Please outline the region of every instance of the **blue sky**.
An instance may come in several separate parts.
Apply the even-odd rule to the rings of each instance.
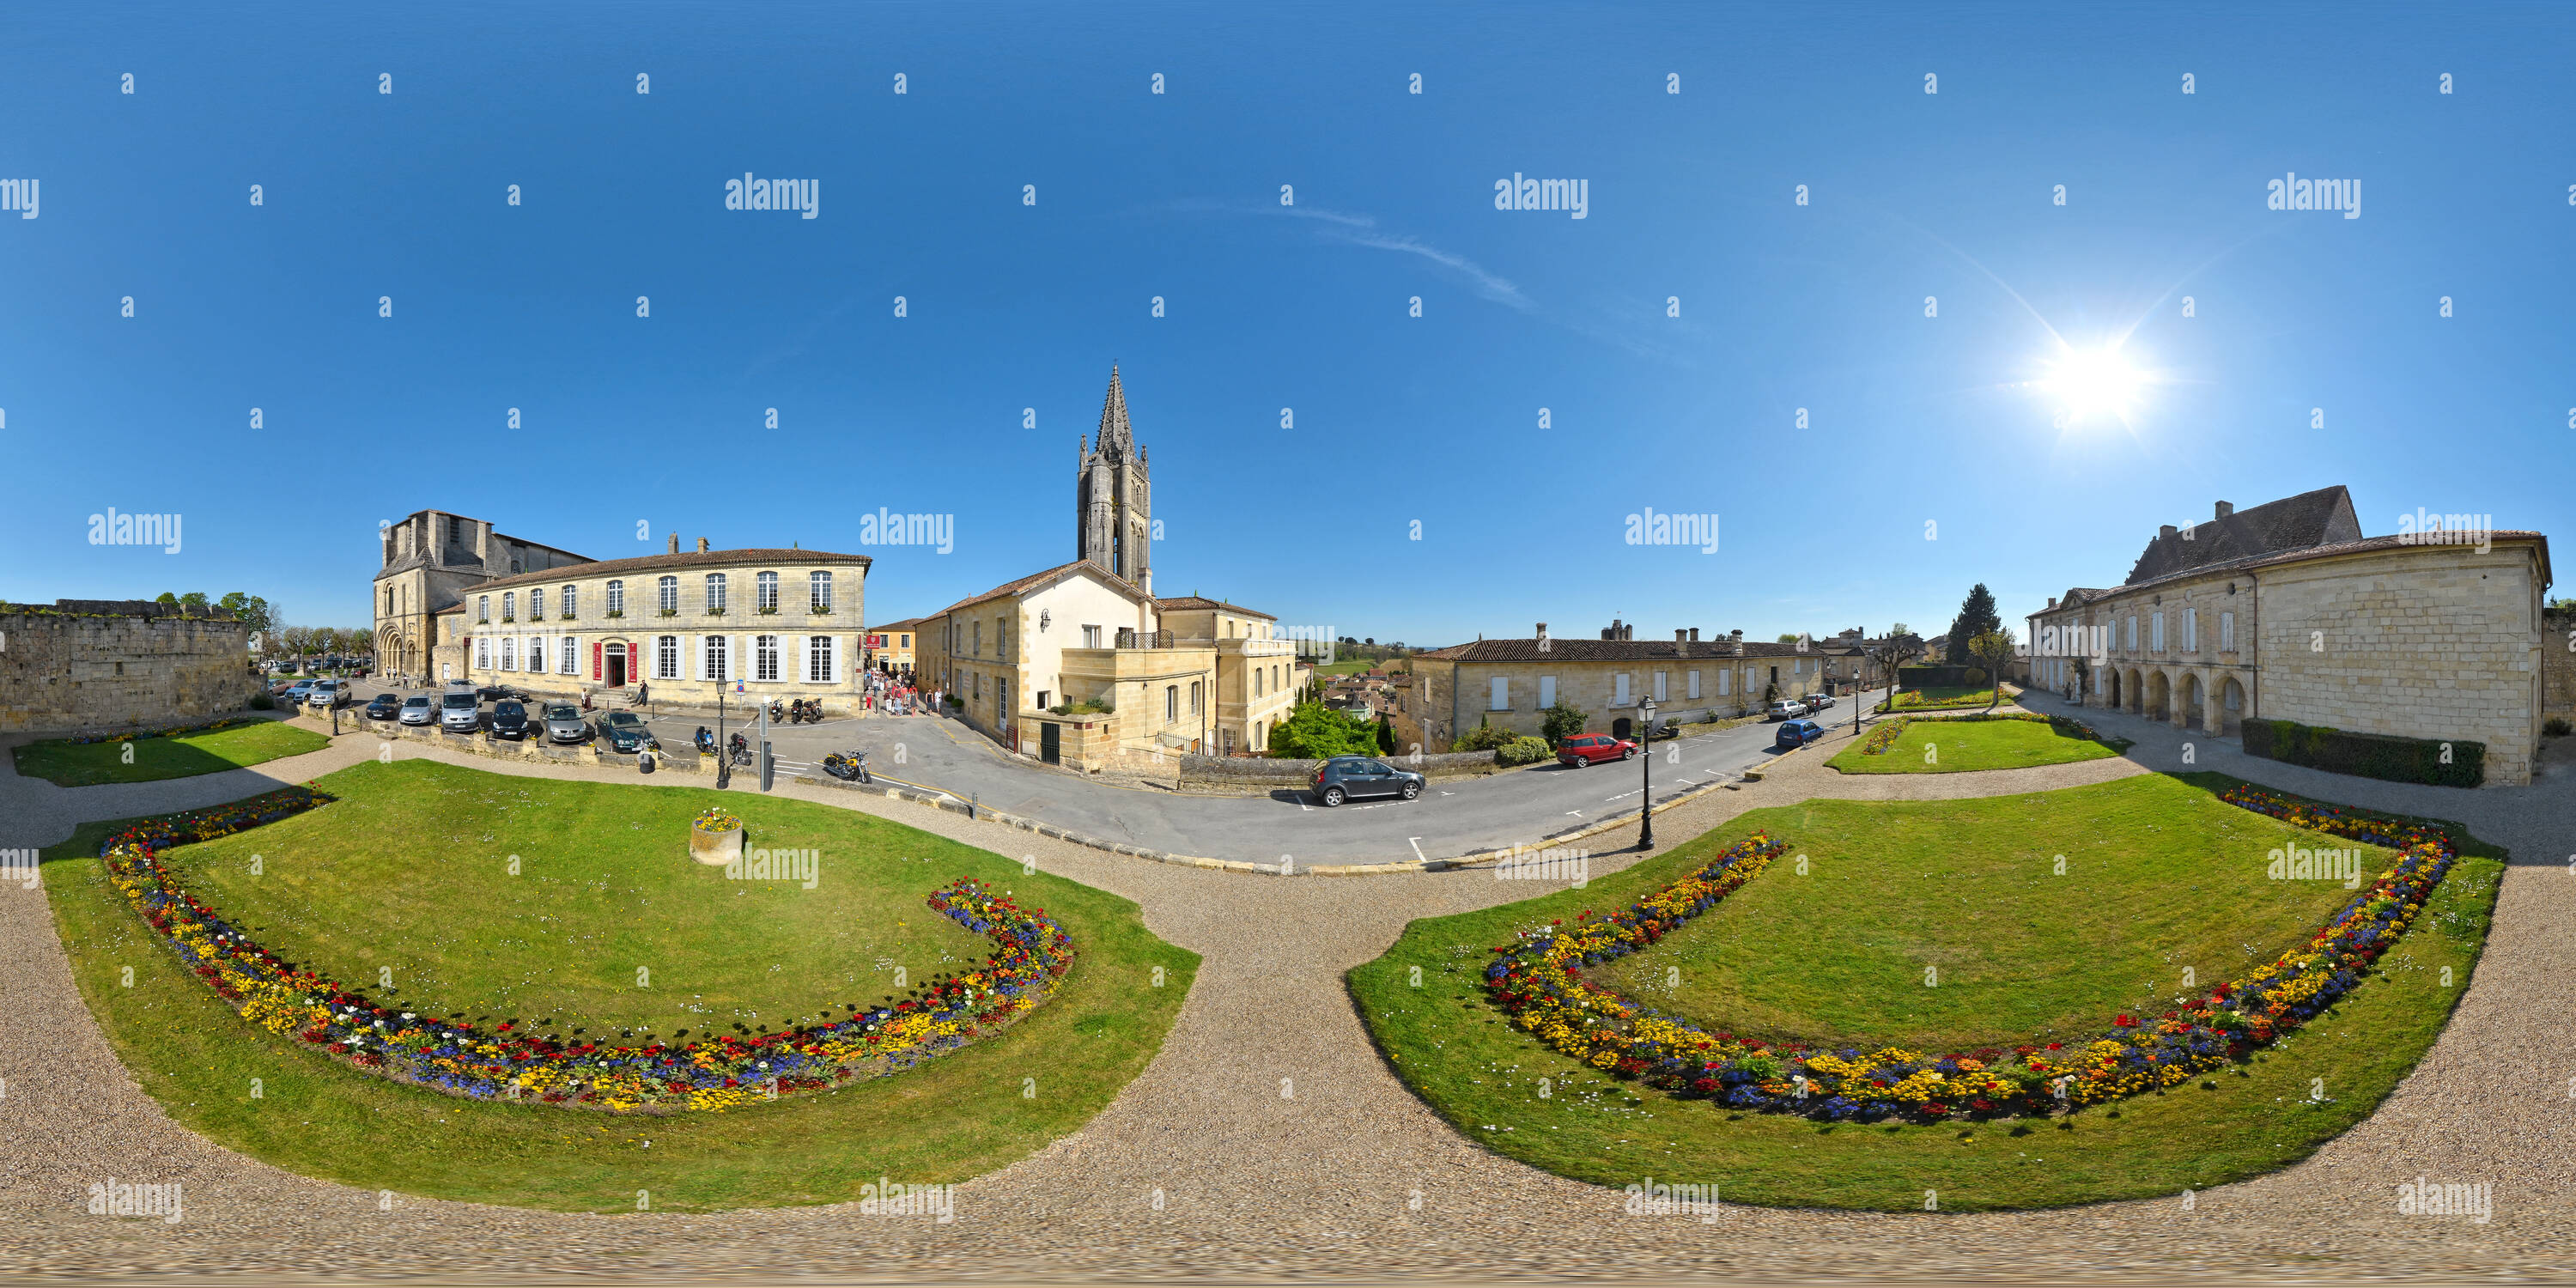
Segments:
[[[2231,7],[1513,6],[472,6],[362,20],[344,8],[33,5],[0,17],[0,177],[40,180],[40,217],[0,214],[0,436],[19,486],[0,519],[0,599],[252,590],[301,623],[364,625],[379,522],[435,506],[602,559],[659,551],[665,537],[870,552],[869,617],[909,616],[1071,556],[1073,454],[1117,361],[1156,481],[1156,591],[1218,595],[1340,634],[1427,643],[1635,621],[1642,633],[1946,626],[1970,582],[1988,582],[2010,620],[2070,585],[2117,584],[2156,526],[2342,482],[2374,535],[2417,506],[2563,532],[2576,405],[2576,135],[2565,67],[2576,7]],[[2034,386],[2061,338],[2148,373],[2129,410],[2057,424],[2062,398]],[[955,515],[954,552],[859,545],[859,517],[879,508]],[[819,217],[723,209],[723,181],[744,173],[819,181]],[[2361,216],[2267,210],[2265,182],[2287,174],[2361,181]],[[1645,510],[1720,515],[1720,551],[1627,545],[1627,517]],[[181,513],[181,553],[88,544],[90,514]],[[1587,215],[1494,209],[1497,178],[1583,178]]]

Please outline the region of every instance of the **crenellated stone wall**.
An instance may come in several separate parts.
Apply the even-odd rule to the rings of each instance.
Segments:
[[[184,724],[244,709],[257,686],[247,651],[247,627],[221,611],[137,601],[58,600],[54,606],[0,604],[0,732],[59,733],[120,730]]]

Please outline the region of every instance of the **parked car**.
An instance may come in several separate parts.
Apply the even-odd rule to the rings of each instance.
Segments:
[[[1421,793],[1427,780],[1423,774],[1398,769],[1370,757],[1341,756],[1328,759],[1314,774],[1313,787],[1321,802],[1328,807],[1338,806],[1348,799],[1372,797],[1400,797],[1405,800],[1415,800]]]
[[[1804,701],[1810,715],[1832,709],[1836,699],[1827,693],[1811,693],[1804,696]]]
[[[1803,717],[1807,712],[1805,704],[1797,699],[1779,699],[1771,702],[1766,709],[1765,719],[1791,720]]]
[[[317,683],[308,695],[307,704],[314,708],[326,710],[354,704],[355,700],[354,690],[348,682],[341,680],[324,680]]]
[[[647,749],[658,748],[659,744],[639,717],[628,711],[614,711],[601,716],[595,723],[596,734],[616,753],[631,753]]]
[[[1775,736],[1775,750],[1794,750],[1824,737],[1826,732],[1823,726],[1814,721],[1802,718],[1796,718],[1782,722]]]
[[[440,701],[441,729],[450,733],[474,733],[481,727],[481,715],[478,697],[473,691],[466,689],[452,689],[443,695]]]
[[[403,725],[428,726],[436,718],[437,708],[433,700],[428,695],[415,695],[403,700],[399,712],[398,719]]]
[[[505,685],[495,683],[482,686],[475,690],[476,696],[482,701],[496,701],[510,700],[527,701],[529,695]]]
[[[549,741],[561,744],[576,744],[586,740],[591,732],[575,705],[558,703],[545,705],[542,709],[543,726]]]
[[[280,700],[290,707],[303,705],[317,681],[308,679],[298,681],[288,686],[279,696]]]
[[[397,695],[389,693],[380,693],[366,705],[364,714],[367,718],[375,720],[389,720],[394,718],[402,704],[402,699]]]
[[[493,736],[517,741],[524,739],[530,731],[530,724],[525,707],[520,701],[506,699],[496,703],[491,714],[490,727]]]
[[[1559,743],[1557,757],[1559,763],[1572,767],[1580,767],[1607,760],[1628,760],[1640,749],[1635,741],[1604,734],[1583,734],[1568,738]]]

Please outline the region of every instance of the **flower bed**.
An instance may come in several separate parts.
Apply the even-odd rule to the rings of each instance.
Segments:
[[[1074,962],[1072,939],[1041,909],[1025,908],[965,877],[930,894],[930,907],[996,942],[996,951],[979,969],[933,983],[920,998],[865,1009],[850,1003],[845,1018],[752,1037],[722,1036],[691,1043],[618,1046],[541,1039],[502,1023],[492,1032],[410,1011],[394,1012],[269,952],[171,880],[158,855],[171,846],[209,840],[311,809],[333,799],[308,789],[291,788],[221,807],[149,820],[110,837],[101,854],[110,881],[166,944],[242,1018],[355,1067],[446,1093],[481,1099],[528,1099],[564,1106],[635,1112],[728,1109],[761,1099],[893,1073],[966,1045],[1045,1001]]]
[[[1811,1050],[1742,1039],[1637,1005],[1583,979],[1579,969],[1647,948],[1759,873],[1785,846],[1760,832],[1727,848],[1716,859],[1610,917],[1581,914],[1573,926],[1554,925],[1503,948],[1485,973],[1487,994],[1520,1028],[1582,1063],[1683,1097],[1715,1100],[1733,1108],[1856,1121],[2042,1114],[2179,1084],[2271,1043],[2340,1000],[2408,927],[2457,857],[2449,836],[2433,827],[2315,803],[2239,783],[2219,799],[2297,826],[2400,851],[2396,862],[2307,941],[2185,1008],[2149,1020],[2119,1014],[2093,1042],[1930,1056],[1898,1048]]]
[[[1861,755],[1878,755],[1886,753],[1900,737],[1903,731],[1913,720],[1909,717],[1898,717],[1882,724],[1865,738],[1859,749]]]
[[[698,814],[693,820],[693,827],[698,831],[711,833],[740,830],[743,825],[740,819],[720,807],[710,807]]]

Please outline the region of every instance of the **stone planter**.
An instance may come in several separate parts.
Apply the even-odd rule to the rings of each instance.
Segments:
[[[690,838],[690,854],[696,861],[712,866],[721,866],[739,860],[742,855],[746,828],[739,827],[717,832],[706,831],[693,825]]]

